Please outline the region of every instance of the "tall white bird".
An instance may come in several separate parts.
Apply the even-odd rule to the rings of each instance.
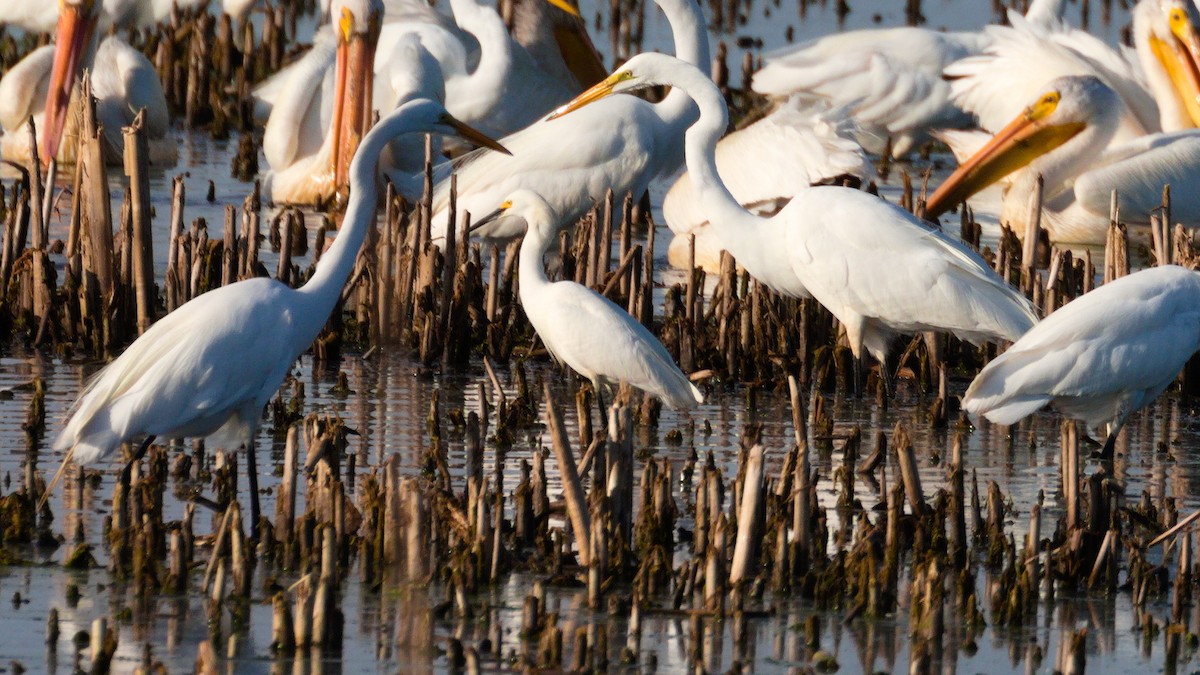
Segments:
[[[1102,456],[1110,459],[1117,434],[1130,414],[1152,403],[1171,383],[1194,352],[1200,349],[1200,273],[1170,265],[1139,271],[1099,287],[1055,311],[984,368],[970,385],[963,399],[963,409],[974,415],[982,415],[996,424],[1010,425],[1050,404],[1069,416],[1091,425],[1108,424]]]
[[[1189,189],[1200,177],[1200,131],[1152,134],[1109,147],[1120,121],[1122,106],[1115,92],[1094,76],[1056,78],[1021,112],[939,186],[927,202],[926,215],[935,218],[990,184],[1011,174],[1002,204],[1001,221],[1011,224],[1018,233],[1024,233],[1038,176],[1043,178],[1044,209],[1041,222],[1053,241],[1092,244],[1104,243],[1109,223],[1111,194],[1117,191],[1122,221],[1144,224],[1161,204],[1164,185],[1171,185],[1171,220],[1190,225],[1200,224],[1200,195]]]
[[[69,419],[54,443],[55,449],[67,451],[63,466],[72,458],[83,465],[111,455],[124,442],[145,437],[143,451],[154,437],[216,436],[224,442],[250,443],[264,408],[294,362],[323,328],[338,300],[363,241],[375,218],[377,202],[376,171],[378,158],[388,141],[397,134],[419,131],[456,134],[503,152],[503,147],[451,117],[439,103],[415,100],[397,109],[367,134],[351,166],[351,196],[342,229],[320,260],[308,282],[297,290],[268,278],[249,279],[202,294],[158,321],[91,380],[72,408]],[[61,468],[47,491],[47,495],[62,475]]]
[[[99,42],[98,35],[120,17],[109,14],[123,9],[98,4],[92,0],[63,0],[59,6],[56,42],[32,51],[0,80],[0,126],[5,134],[0,139],[0,156],[25,163],[31,155],[27,122],[33,116],[40,136],[40,156],[45,163],[53,156],[64,162],[74,162],[75,143],[61,143],[62,137],[74,135],[74,120],[67,115],[79,75],[86,68],[91,72],[98,117],[104,128],[107,160],[119,161],[122,144],[122,128],[132,122],[139,109],[146,109],[144,121],[151,143],[151,160],[161,162],[174,161],[176,144],[166,140],[169,124],[166,100],[153,65],[139,52],[117,37],[110,37]]]
[[[854,355],[860,357],[864,347],[884,364],[891,340],[897,333],[935,330],[948,331],[968,341],[1015,340],[1038,320],[1029,302],[997,276],[975,252],[935,231],[929,229],[909,213],[874,196],[848,188],[823,186],[800,191],[784,209],[769,219],[746,212],[721,181],[716,168],[715,147],[727,124],[727,108],[717,87],[695,67],[668,56],[646,53],[633,57],[609,77],[554,114],[561,115],[613,94],[664,84],[689,95],[699,106],[700,118],[686,133],[686,152],[689,172],[711,223],[725,247],[751,276],[778,292],[795,297],[813,297],[843,323]]]
[[[942,78],[942,69],[960,59],[979,53],[990,43],[990,36],[979,32],[943,32],[921,28],[901,27],[861,30],[825,36],[764,55],[765,65],[753,75],[752,88],[762,94],[785,97],[798,94],[810,100],[823,100],[835,107],[848,110],[859,126],[858,140],[872,153],[882,154],[890,137],[892,154],[899,158],[929,141],[931,129],[966,127],[973,119],[951,100],[951,85]],[[1029,6],[1028,19],[1040,24],[1057,21],[1062,12],[1062,0],[1036,0]]]
[[[268,177],[268,192],[274,202],[310,204],[326,200],[348,185],[348,168],[359,141],[372,122],[374,76],[372,71],[379,36],[383,5],[379,0],[336,0],[331,7],[336,38],[334,46],[324,42],[314,46],[312,53],[291,71],[264,129],[263,151],[272,172]],[[332,96],[320,96],[325,73],[332,66],[335,73]],[[406,58],[401,64],[410,69],[414,65]],[[329,103],[328,111],[323,109],[322,98]]]
[[[721,179],[737,201],[756,215],[772,215],[786,205],[797,192],[818,184],[838,184],[847,178],[866,186],[876,177],[874,169],[861,145],[850,137],[852,123],[841,110],[830,110],[819,104],[803,104],[794,96],[767,116],[722,138],[716,148],[716,162]],[[667,192],[662,205],[663,220],[675,235],[668,246],[668,261],[675,267],[686,270],[691,259],[697,266],[714,273],[719,270],[721,249],[720,240],[713,232],[689,175],[685,171]],[[694,251],[687,235],[694,235]]]
[[[673,173],[683,161],[682,136],[696,116],[695,107],[683,92],[671,92],[661,103],[653,104],[629,96],[613,99],[568,118],[542,120],[502,141],[514,154],[499,162],[484,153],[473,153],[455,161],[457,180],[457,214],[487,214],[493,212],[506,197],[519,188],[531,189],[544,197],[564,222],[574,222],[612,190],[618,195],[629,193],[639,198],[654,177]],[[695,0],[656,0],[672,27],[678,57],[691,64],[707,66],[709,60],[708,37],[703,15]],[[450,181],[444,177],[435,188],[431,234],[436,245],[444,240],[448,226]],[[525,226],[513,215],[504,215],[477,232],[484,241],[504,242],[518,237]]]
[[[702,394],[679,369],[666,349],[646,328],[613,302],[582,285],[569,281],[550,282],[544,269],[544,254],[558,242],[557,235],[561,221],[546,200],[532,190],[519,189],[501,203],[499,211],[479,221],[481,227],[491,218],[506,214],[527,224],[527,230],[519,253],[519,296],[526,315],[552,356],[590,381],[598,397],[602,396],[602,386],[627,383],[655,396],[672,408],[689,409],[704,401]]]

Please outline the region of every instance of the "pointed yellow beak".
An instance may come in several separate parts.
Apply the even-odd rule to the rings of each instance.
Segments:
[[[551,5],[570,15],[578,18],[582,18],[578,9],[567,0],[547,0]]]
[[[935,191],[926,204],[926,217],[935,218],[991,184],[1027,165],[1038,157],[1058,147],[1082,131],[1086,125],[1081,122],[1050,124],[1045,121],[1058,105],[1059,93],[1052,92],[1045,95],[999,132],[982,148],[964,163]]]
[[[71,95],[80,70],[83,57],[90,44],[97,20],[91,0],[76,4],[61,2],[56,37],[56,44],[45,108],[42,136],[41,161],[47,163],[56,156],[60,145]]]
[[[572,100],[556,109],[546,119],[552,120],[570,113],[613,94],[617,84],[634,76],[631,72],[624,70],[619,70],[580,94]]]

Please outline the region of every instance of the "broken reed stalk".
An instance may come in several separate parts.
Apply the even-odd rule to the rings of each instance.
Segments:
[[[586,568],[591,564],[590,537],[591,529],[590,518],[585,497],[567,435],[561,416],[553,400],[548,382],[544,388],[545,416],[552,442],[552,446],[556,461],[559,467],[564,493],[581,566]]]

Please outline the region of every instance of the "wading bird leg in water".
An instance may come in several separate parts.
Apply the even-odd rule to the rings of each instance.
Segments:
[[[150,446],[156,438],[154,435],[149,435],[140,445],[137,450],[123,468],[119,475],[119,479],[121,483],[127,483],[130,479],[132,467],[142,459]]]
[[[246,450],[246,466],[248,485],[250,496],[251,539],[257,542],[259,530],[260,507],[257,476],[256,445],[252,437],[243,446]]]
[[[603,398],[602,387],[598,380],[592,380],[592,386],[596,399],[599,412],[599,419],[600,427],[605,435],[609,434],[608,423],[608,418],[606,405]]]
[[[1113,460],[1116,440],[1123,426],[1123,418],[1122,421],[1114,424],[1107,425],[1107,434],[1101,449],[1092,453],[1092,456],[1105,464],[1110,464]],[[1084,438],[1087,438],[1085,434]]]

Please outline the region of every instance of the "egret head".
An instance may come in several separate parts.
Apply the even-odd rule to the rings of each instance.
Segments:
[[[673,57],[651,52],[645,52],[632,57],[610,75],[569,102],[554,110],[547,119],[554,119],[614,94],[634,91],[668,83],[664,81],[664,73],[678,71],[676,64],[681,63]]]
[[[534,236],[540,241],[548,241],[556,235],[560,224],[559,218],[549,203],[538,193],[528,189],[518,189],[513,192],[501,204],[499,208],[472,225],[472,231],[486,226],[502,217],[519,218],[525,222],[527,229],[527,236]]]
[[[1191,127],[1200,126],[1200,40],[1187,2],[1183,0],[1143,0],[1136,5],[1133,14],[1135,39],[1147,74],[1152,77],[1163,78],[1162,89],[1171,91],[1172,105],[1179,109]]]
[[[399,135],[407,133],[433,133],[458,136],[470,142],[507,154],[512,154],[496,141],[453,117],[440,102],[424,99],[418,99],[399,106],[378,122],[362,140],[366,149],[355,156],[350,168],[350,173],[361,181],[375,181],[378,158],[385,146]]]
[[[1064,76],[1051,81],[1040,95],[1025,108],[1020,115],[993,136],[989,142],[948,177],[926,203],[926,216],[935,217],[1000,179],[1026,166],[1066,144],[1083,141],[1079,136],[1088,127],[1094,128],[1100,136],[1113,134],[1124,106],[1115,92],[1094,76]]]

